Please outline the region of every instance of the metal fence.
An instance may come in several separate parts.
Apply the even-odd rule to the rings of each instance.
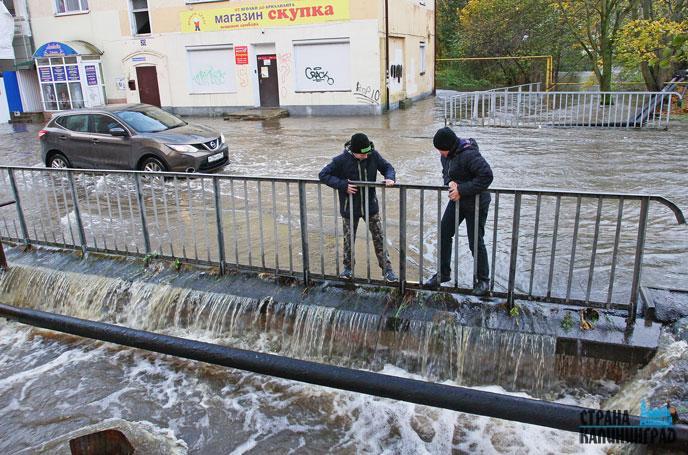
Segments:
[[[17,200],[16,206],[0,208],[0,237],[6,240],[125,255],[156,255],[193,263],[218,265],[223,274],[228,268],[268,272],[306,280],[319,279],[336,280],[340,272],[344,218],[340,217],[336,191],[314,180],[220,175],[157,174],[123,171],[66,170],[2,166],[0,170],[0,198]],[[512,301],[524,299],[625,310],[634,320],[642,269],[645,240],[651,206],[663,209],[651,215],[686,223],[678,206],[660,196],[490,188],[493,199],[484,237],[491,267],[490,286],[494,294]],[[422,287],[429,276],[440,267],[439,243],[442,213],[447,201],[447,187],[420,185],[397,185],[393,187],[360,183],[367,186],[376,185],[387,251],[399,273],[401,290]],[[355,283],[385,284],[371,250],[371,235],[364,224],[359,226],[353,251]],[[451,291],[471,290],[478,265],[470,253],[464,231],[458,229],[453,254]]]
[[[445,124],[468,126],[514,127],[587,127],[668,129],[672,103],[679,98],[679,94],[672,92],[574,92],[508,91],[490,91],[466,92],[444,99],[444,114]]]

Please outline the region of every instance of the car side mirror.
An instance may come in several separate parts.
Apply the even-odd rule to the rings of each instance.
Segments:
[[[111,128],[109,131],[112,136],[119,137],[127,137],[128,135],[128,133],[122,128],[116,127],[118,128]]]

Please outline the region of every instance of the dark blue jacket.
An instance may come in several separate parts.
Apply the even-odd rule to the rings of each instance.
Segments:
[[[448,185],[450,181],[457,182],[460,195],[460,208],[474,208],[476,194],[480,194],[480,205],[489,204],[491,198],[490,193],[486,191],[489,187],[493,180],[493,174],[490,166],[480,153],[478,145],[474,139],[459,139],[446,158],[441,156],[444,184]]]
[[[347,143],[343,152],[334,158],[328,165],[323,168],[319,174],[320,181],[339,191],[340,215],[348,219],[350,211],[347,190],[348,181],[366,181],[375,182],[378,171],[387,179],[396,180],[395,171],[392,165],[382,157],[380,153],[374,149],[365,160],[358,160],[351,154]],[[379,207],[374,187],[369,187],[367,194],[369,212],[371,216],[379,213]],[[359,187],[359,191],[353,196],[353,210],[355,218],[364,217],[365,213],[361,211],[361,196],[365,195],[364,188]]]

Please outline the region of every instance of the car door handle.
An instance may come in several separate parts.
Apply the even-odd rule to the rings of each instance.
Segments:
[[[67,140],[67,136],[63,135],[62,134],[59,138],[62,140]]]
[[[95,143],[99,143],[101,141],[98,139],[94,139],[96,138],[92,139],[92,141],[95,145]]]

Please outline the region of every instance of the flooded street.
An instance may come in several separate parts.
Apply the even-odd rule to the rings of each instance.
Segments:
[[[32,329],[2,320],[0,329],[0,453],[16,453],[81,427],[115,417],[135,422],[147,421],[167,435],[170,444],[194,454],[293,453],[537,453],[603,453],[605,446],[579,445],[577,435],[523,424],[435,409],[261,376]],[[558,129],[457,128],[457,135],[474,137],[494,171],[494,187],[551,189],[658,194],[672,200],[685,212],[688,208],[688,121],[674,122],[669,131]],[[387,159],[395,166],[399,183],[442,184],[438,153],[432,148],[432,135],[442,125],[441,111],[433,98],[416,103],[411,109],[380,117],[288,118],[267,122],[230,122],[217,118],[187,118],[223,132],[229,144],[231,164],[225,169],[225,174],[317,178],[318,171],[342,150],[344,142],[355,132],[364,131]],[[174,308],[174,299],[140,289],[132,294],[133,307],[123,311],[114,304],[98,306],[109,294],[72,293],[69,282],[61,282],[47,292],[56,295],[51,311],[67,308],[74,316],[112,321],[137,328],[245,348],[326,361],[331,360],[284,347],[285,330],[226,333],[221,329],[163,319],[158,300]],[[645,279],[654,284],[684,288],[688,273],[688,236],[685,229],[673,228],[668,210],[653,204],[657,214],[650,218]],[[0,165],[41,166],[37,133],[41,125],[1,125]],[[503,384],[481,385],[482,390],[545,398],[565,403],[596,407],[619,389],[617,384],[602,382],[584,389],[555,389],[543,394],[524,388],[513,390]],[[196,315],[210,326],[233,307],[225,301],[207,304],[209,314]],[[363,363],[362,367],[397,376],[432,379],[393,365],[375,366]],[[304,319],[304,333],[314,335],[317,318]],[[121,283],[90,283],[92,288],[119,288]],[[688,349],[684,342],[675,349],[684,354]],[[542,340],[543,346],[551,346],[551,340]],[[459,378],[444,383],[460,384]],[[0,298],[4,279],[0,278]]]
[[[508,188],[534,188],[659,194],[669,198],[685,209],[688,204],[688,163],[685,158],[685,148],[688,141],[688,121],[673,121],[669,131],[613,129],[555,129],[455,128],[460,137],[473,137],[478,141],[481,151],[493,168],[495,178],[493,186]],[[368,117],[283,118],[268,122],[225,121],[220,118],[185,118],[190,122],[200,123],[214,128],[224,133],[229,144],[231,163],[224,172],[229,174],[317,178],[318,171],[343,149],[343,145],[355,132],[364,131],[371,139],[377,148],[395,166],[400,183],[441,184],[441,171],[438,154],[432,147],[432,136],[437,129],[443,126],[442,109],[433,98],[416,103],[408,110],[391,112],[388,116]],[[0,164],[34,166],[40,162],[37,132],[41,125],[0,125]]]

